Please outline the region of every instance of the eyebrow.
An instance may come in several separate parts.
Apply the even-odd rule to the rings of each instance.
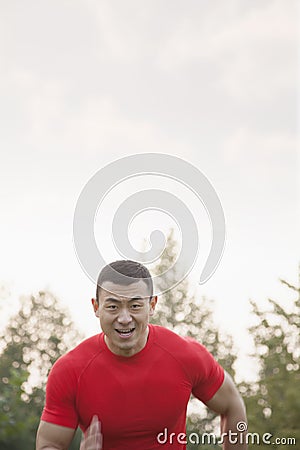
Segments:
[[[114,298],[110,297],[103,300],[106,302],[112,302],[121,303],[121,300]],[[129,299],[130,302],[139,300],[143,300],[147,298],[147,297],[136,296],[134,297]]]

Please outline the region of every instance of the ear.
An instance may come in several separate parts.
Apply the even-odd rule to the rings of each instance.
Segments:
[[[158,298],[157,296],[152,296],[151,300],[150,301],[150,306],[149,315],[152,316],[153,316],[155,309],[155,308]]]
[[[99,317],[99,306],[97,300],[94,298],[92,298],[91,301],[96,317]]]

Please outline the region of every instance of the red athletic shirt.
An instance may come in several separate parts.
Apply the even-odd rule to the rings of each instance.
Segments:
[[[147,344],[140,352],[130,357],[118,356],[109,350],[101,333],[84,341],[71,351],[57,360],[49,375],[46,392],[46,401],[42,416],[42,420],[66,427],[86,429],[91,421],[93,415],[97,415],[101,423],[101,429],[103,436],[103,450],[145,450],[164,449],[181,450],[187,447],[177,442],[160,444],[157,436],[167,428],[168,433],[185,433],[186,417],[186,409],[191,393],[203,402],[210,400],[224,381],[224,371],[204,346],[190,338],[183,338],[168,329],[159,326],[149,325],[149,334]]]

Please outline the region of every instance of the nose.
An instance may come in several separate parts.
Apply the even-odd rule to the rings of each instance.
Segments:
[[[117,319],[120,324],[129,324],[132,320],[131,316],[127,308],[122,308],[119,314]]]

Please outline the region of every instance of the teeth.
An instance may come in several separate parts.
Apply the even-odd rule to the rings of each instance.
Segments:
[[[133,331],[133,329],[129,329],[131,330],[117,330],[118,332],[123,334],[127,334]]]

